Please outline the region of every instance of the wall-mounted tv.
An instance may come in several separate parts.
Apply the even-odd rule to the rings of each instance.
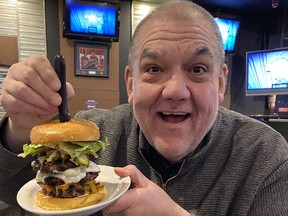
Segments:
[[[279,49],[275,49],[255,51],[251,51],[246,53],[246,96],[261,95],[269,95],[274,94],[279,95],[288,94],[288,48],[281,48]]]
[[[235,50],[235,46],[237,38],[239,27],[240,22],[236,20],[221,18],[215,17],[217,18],[214,18],[218,26],[221,33],[222,38],[223,42],[223,47],[226,53],[233,53]]]
[[[64,0],[63,23],[63,36],[70,39],[96,40],[109,42],[118,41],[119,37],[119,33],[120,9],[118,4],[105,3],[103,2],[85,0],[87,1],[79,0]]]

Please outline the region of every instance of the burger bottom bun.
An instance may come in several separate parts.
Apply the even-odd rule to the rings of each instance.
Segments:
[[[105,186],[103,186],[97,193],[89,194],[78,197],[72,198],[57,198],[45,195],[43,193],[41,190],[36,192],[36,204],[41,208],[47,210],[55,211],[64,210],[68,210],[75,209],[87,206],[93,205],[103,200],[105,196],[107,193]]]

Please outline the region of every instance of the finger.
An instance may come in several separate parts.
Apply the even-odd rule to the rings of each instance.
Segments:
[[[130,176],[131,180],[134,184],[134,186],[139,188],[146,187],[148,185],[149,181],[136,167],[137,166],[131,165],[127,165],[126,167],[122,168],[118,167],[114,169],[115,173],[121,177]]]
[[[69,99],[74,96],[75,96],[75,92],[73,87],[70,83],[66,82],[66,86],[67,98]]]
[[[3,99],[4,101],[6,95],[10,95],[13,97],[7,99],[11,99],[10,100],[13,101],[12,99],[18,99],[19,101],[20,102],[27,103],[31,105],[36,106],[44,110],[46,109],[47,110],[51,109],[54,104],[55,108],[57,106],[61,103],[61,99],[60,95],[56,92],[52,92],[51,95],[51,99],[53,102],[51,103],[44,98],[36,91],[29,86],[22,82],[15,81],[14,79],[10,79],[8,78],[3,81],[3,90],[2,88],[3,94]],[[5,103],[4,106],[5,108]]]
[[[137,193],[136,189],[130,189],[122,196],[110,205],[109,206],[105,208],[105,211],[111,214],[114,214],[122,212],[130,208],[134,208],[133,207],[134,202],[137,200]]]
[[[56,113],[57,113],[58,110],[57,107],[49,105],[44,109],[40,107],[28,103],[24,101],[18,99],[8,94],[2,94],[1,97],[1,101],[2,105],[7,113],[9,114],[7,115],[13,115],[17,113],[22,113],[38,115],[43,116],[52,115]]]
[[[17,90],[19,91],[13,93],[22,93],[18,90],[24,90],[29,91],[27,90],[31,89],[30,92],[23,92],[23,94],[30,93],[31,93],[32,90],[36,93],[46,101],[53,105],[57,106],[61,103],[61,99],[57,92],[54,88],[56,87],[54,85],[50,86],[46,84],[47,81],[43,79],[42,75],[43,71],[38,72],[37,69],[32,68],[27,66],[22,66],[20,71],[17,69],[12,68],[11,76],[13,76],[14,77],[10,80],[15,80],[20,82],[14,82],[15,86],[14,88],[10,88],[10,93],[12,94],[11,90]],[[10,76],[8,76],[9,80]],[[25,87],[26,84],[26,89]]]
[[[53,68],[47,58],[40,56],[39,57],[35,59],[33,57],[30,61],[28,57],[27,65],[31,67],[36,69],[38,71],[43,71],[45,72],[39,74],[41,78],[41,83],[43,79],[43,81],[50,89],[54,91],[54,92],[59,90],[61,86],[61,82],[59,80],[58,76]],[[66,90],[68,99],[74,96],[75,92],[73,87],[70,83],[66,82]],[[54,105],[59,105],[59,98],[56,98],[58,97],[54,95],[51,97],[56,97],[55,100],[51,100],[50,103]],[[47,97],[44,94],[44,98],[47,98],[49,102],[49,94]]]
[[[39,72],[39,75],[43,81],[47,86],[54,91],[58,91],[60,89],[61,85],[61,84],[56,73],[54,69],[47,58],[43,56],[31,56],[24,61],[24,64],[32,68],[36,71]]]

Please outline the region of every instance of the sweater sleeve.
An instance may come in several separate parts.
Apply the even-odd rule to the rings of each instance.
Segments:
[[[30,164],[32,159],[30,156],[26,159],[20,158],[15,154],[9,151],[3,146],[1,142],[0,143],[0,200],[10,205],[17,205],[16,198],[17,193],[20,188],[28,181],[33,178],[35,174],[33,173]],[[0,121],[0,141],[2,136],[1,132],[5,126],[7,122],[8,117],[6,116]]]
[[[288,160],[286,160],[272,173],[265,180],[259,189],[258,193],[257,193],[250,209],[248,215],[252,216],[261,215],[275,215],[284,216],[288,215]]]

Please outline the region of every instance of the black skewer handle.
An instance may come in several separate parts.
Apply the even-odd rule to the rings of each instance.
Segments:
[[[66,90],[66,64],[65,59],[64,57],[60,55],[56,55],[54,59],[54,68],[59,78],[61,83],[61,87],[58,92],[61,96],[62,100],[62,102],[58,108],[59,112],[59,116],[60,122],[66,122],[70,120],[71,118],[71,117],[68,110],[67,93]]]

